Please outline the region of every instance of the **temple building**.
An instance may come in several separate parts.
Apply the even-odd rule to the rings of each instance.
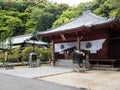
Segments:
[[[90,59],[113,59],[120,60],[120,23],[118,19],[116,18],[108,18],[100,17],[91,12],[91,10],[86,10],[88,11],[83,12],[83,14],[77,18],[69,22],[55,28],[47,31],[41,32],[38,33],[40,37],[42,37],[47,38],[51,40],[53,44],[53,49],[52,58],[53,60],[59,58],[71,58],[71,54],[72,50],[76,48],[85,51],[86,54],[88,54]]]
[[[30,34],[26,34],[26,35],[14,36],[14,37],[11,37],[12,48],[15,48],[19,46],[24,47],[28,45],[29,46],[29,43],[30,45],[38,45],[42,47],[44,46],[47,46],[48,45],[48,43],[44,42],[34,37],[34,35],[31,32]],[[8,37],[4,42],[2,42],[2,45],[0,44],[0,50],[2,50],[2,49],[7,49],[9,47],[10,41]],[[0,43],[1,43],[1,42]]]

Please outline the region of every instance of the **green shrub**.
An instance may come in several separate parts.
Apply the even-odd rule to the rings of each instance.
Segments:
[[[51,59],[52,53],[52,44],[50,44],[49,48],[47,50],[43,50],[41,51],[40,60],[44,62],[44,63],[49,60],[50,57]]]
[[[7,62],[17,62],[17,59],[15,54],[9,54],[7,58]]]
[[[44,50],[41,48],[35,47],[34,49],[34,53],[36,53],[38,57],[37,58],[44,62],[46,62],[51,56],[51,50],[50,49]],[[22,49],[21,56],[22,61],[28,61],[29,59],[30,52],[31,53],[33,53],[33,47],[26,47],[23,51]]]
[[[33,47],[26,47],[23,51],[22,49],[20,56],[21,56],[21,60],[24,61],[28,61],[29,59],[30,52],[31,54],[33,51]]]
[[[28,62],[29,61],[29,57],[30,53],[33,53],[33,47],[26,47],[25,49],[21,50],[20,51],[20,47],[16,47],[18,48],[12,49],[11,53],[8,54],[7,58],[7,62],[18,62],[19,58],[21,61],[27,61]],[[52,53],[51,49],[52,48],[50,48],[46,50],[41,49],[43,48],[34,47],[34,53],[36,53],[38,57],[37,58],[44,62],[48,61],[51,56],[51,51]],[[4,56],[5,58],[4,53],[0,53],[0,61],[3,62],[4,60]]]
[[[51,56],[51,51],[49,50],[43,50],[41,51],[40,60],[43,61],[45,64],[46,60],[47,62]]]
[[[20,57],[20,46],[17,47],[13,49],[12,48],[8,55],[7,60],[7,62],[18,62]]]
[[[21,60],[24,61],[28,61],[29,59],[30,52],[31,53],[33,53],[33,47],[26,47],[25,49],[21,51]],[[38,57],[36,58],[40,59],[40,54],[41,56],[42,49],[37,47],[34,47],[34,53],[36,53]]]

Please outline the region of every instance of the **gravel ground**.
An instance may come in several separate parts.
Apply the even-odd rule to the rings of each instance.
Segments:
[[[120,72],[114,71],[94,70],[90,70],[92,71],[87,71],[83,73],[81,72],[74,72],[63,74],[51,76],[40,78],[37,79],[48,81],[57,83],[61,84],[75,87],[80,88],[80,87],[87,88],[90,90],[120,90]]]

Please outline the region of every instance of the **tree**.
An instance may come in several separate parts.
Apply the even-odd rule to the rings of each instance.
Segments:
[[[72,19],[77,17],[78,15],[76,12],[72,11],[63,11],[62,15],[59,17],[65,17],[69,19]]]
[[[70,7],[66,4],[52,4],[50,3],[46,0],[1,0],[0,3],[0,30],[5,31],[5,30],[9,32],[10,31],[14,32],[13,33],[13,36],[18,35],[24,34],[26,33],[30,33],[34,31],[35,29],[38,30],[47,30],[47,29],[52,27],[52,23],[59,17],[62,12],[63,11]],[[48,20],[48,21],[46,20],[47,18]]]
[[[66,23],[71,20],[77,17],[79,15],[73,11],[67,11],[69,10],[65,11],[61,14],[61,15],[53,24],[52,28],[57,27],[55,26],[59,26],[65,23]]]
[[[92,9],[93,10],[94,10],[100,7],[100,5],[105,4],[103,3],[107,0],[93,0]]]
[[[6,33],[2,32],[1,34],[0,32],[0,49],[4,50],[6,46],[5,45]]]
[[[8,50],[11,54],[12,50],[12,45],[13,47],[12,40],[12,34],[14,33],[10,32],[8,35],[8,38],[6,40],[8,41],[7,46],[7,52]]]
[[[30,19],[30,13],[24,12],[25,13],[21,13],[18,15],[19,19],[21,19],[24,24]]]
[[[118,12],[118,8],[120,8],[120,1],[118,0],[95,0],[95,1],[92,7],[94,11],[94,13],[96,13],[98,15],[105,17],[115,17],[116,13]]]
[[[120,22],[120,8],[119,8],[116,15],[118,18]]]
[[[68,9],[69,7],[69,5],[67,4],[58,4],[58,6],[57,6],[59,10],[60,11],[64,11]]]
[[[39,31],[44,31],[52,27],[52,22],[53,24],[54,20],[53,14],[47,13],[45,13],[42,15],[41,16],[38,20],[37,24],[36,25],[36,30]]]
[[[0,33],[0,50],[1,48],[4,52],[8,51],[11,52],[12,48],[12,32],[7,32],[9,31]]]
[[[28,20],[26,23],[26,29],[25,33],[27,34],[32,33],[35,29],[36,22],[35,22],[32,20]]]
[[[24,33],[25,28],[22,22],[22,20],[17,17],[11,17],[10,19],[6,21],[8,27],[11,32],[13,32],[13,35],[19,35]]]
[[[54,28],[63,24],[69,21],[70,21],[70,19],[65,17],[60,17],[62,18],[57,19],[53,24],[52,28]]]

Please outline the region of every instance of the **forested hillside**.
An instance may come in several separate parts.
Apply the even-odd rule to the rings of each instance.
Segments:
[[[96,14],[103,17],[114,17],[117,15],[119,18],[120,16],[120,0],[95,0],[92,2],[86,3],[82,3],[75,7],[71,7],[66,4],[55,4],[57,3],[52,4],[46,0],[0,0],[0,38],[5,38],[9,36],[10,35],[14,36],[24,34],[30,33],[34,31],[44,31],[48,29],[53,28],[69,21],[77,17],[82,14],[82,12],[86,10],[85,7],[86,5],[90,5],[92,11]]]
[[[4,35],[4,36],[10,33],[12,33],[13,36],[19,35],[32,32],[36,30],[41,31],[46,30],[52,27],[52,23],[56,20],[59,15],[61,15],[62,11],[64,11],[69,8],[69,6],[65,4],[52,4],[50,3],[46,0],[0,0],[0,34]]]

